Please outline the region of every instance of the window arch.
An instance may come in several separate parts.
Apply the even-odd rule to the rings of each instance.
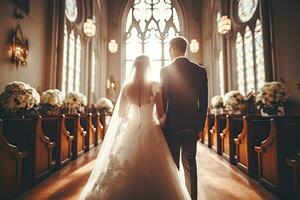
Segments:
[[[80,92],[80,83],[81,61],[81,56],[82,44],[81,39],[80,32],[75,25],[76,21],[78,21],[78,11],[79,7],[76,0],[65,0],[65,8],[64,41],[63,53],[62,76],[62,92],[65,94],[72,91]]]
[[[217,41],[215,45],[216,45],[217,51],[217,60],[218,60],[217,64],[218,68],[217,70],[218,74],[217,78],[219,79],[219,93],[222,97],[224,95],[225,91],[225,83],[224,85],[225,80],[224,75],[225,77],[224,68],[224,59],[222,45],[222,38],[220,34],[217,34]],[[219,10],[220,10],[219,6],[217,7],[218,11],[216,13],[215,23],[217,26],[217,23],[220,19],[221,18],[221,14]],[[215,25],[214,27],[216,27]]]
[[[125,49],[126,77],[131,69],[135,57],[141,54],[145,54],[149,56],[151,60],[151,78],[157,80],[159,79],[160,68],[166,65],[170,61],[169,54],[169,41],[175,36],[182,35],[182,29],[179,20],[178,14],[171,0],[135,0],[130,4],[130,8],[127,16],[125,32]]]
[[[264,50],[263,33],[262,26],[260,18],[261,18],[258,7],[259,8],[260,4],[258,0],[234,0],[233,3],[232,15],[235,23],[233,23],[233,32],[235,35],[235,45],[234,49],[235,53],[235,60],[237,72],[237,86],[240,92],[247,94],[252,91],[256,91],[262,87],[265,81],[265,77]]]

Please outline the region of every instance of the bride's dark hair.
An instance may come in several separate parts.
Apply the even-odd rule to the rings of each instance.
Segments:
[[[134,76],[132,82],[129,86],[128,91],[128,95],[132,100],[134,103],[140,105],[148,102],[149,100],[149,85],[147,82],[148,74],[150,66],[150,62],[149,57],[145,55],[141,55],[136,58],[133,65],[135,69]]]

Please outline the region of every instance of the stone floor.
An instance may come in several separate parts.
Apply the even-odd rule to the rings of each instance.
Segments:
[[[199,142],[197,154],[198,174],[198,200],[233,200],[237,199],[244,200],[275,200],[277,199],[254,181],[246,176],[235,167],[230,165],[227,161],[218,156],[204,145]],[[95,148],[80,158],[73,162],[38,185],[20,196],[18,199],[34,200],[49,199],[53,200],[72,199],[77,199],[80,192],[86,182],[93,167],[94,162],[99,148]]]

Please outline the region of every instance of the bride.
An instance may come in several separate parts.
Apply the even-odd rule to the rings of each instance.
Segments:
[[[187,190],[184,185],[180,180],[177,169],[163,135],[160,125],[164,123],[165,119],[162,106],[162,96],[159,84],[146,79],[150,66],[148,57],[143,55],[136,58],[131,74],[125,82],[114,112],[91,175],[81,194],[79,199],[120,200],[182,200],[191,199]]]

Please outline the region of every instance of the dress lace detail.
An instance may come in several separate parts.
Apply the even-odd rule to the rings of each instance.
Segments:
[[[150,100],[151,102],[154,101],[155,98],[157,94],[160,90],[160,86],[159,83],[153,83],[152,87],[151,91],[152,89],[152,95],[150,96]]]
[[[126,91],[122,93],[120,107],[119,109],[121,120],[117,127],[109,127],[108,132],[114,130],[114,138],[106,137],[103,142],[109,143],[109,149],[101,149],[91,177],[81,194],[79,199],[97,200],[169,200],[189,200],[190,197],[185,187],[180,180],[177,168],[174,162],[162,132],[157,118],[155,114],[155,97],[160,89],[159,84],[154,84],[152,87],[152,100],[150,96],[150,103],[140,106],[134,104],[126,94]],[[108,156],[101,159],[101,153]]]

